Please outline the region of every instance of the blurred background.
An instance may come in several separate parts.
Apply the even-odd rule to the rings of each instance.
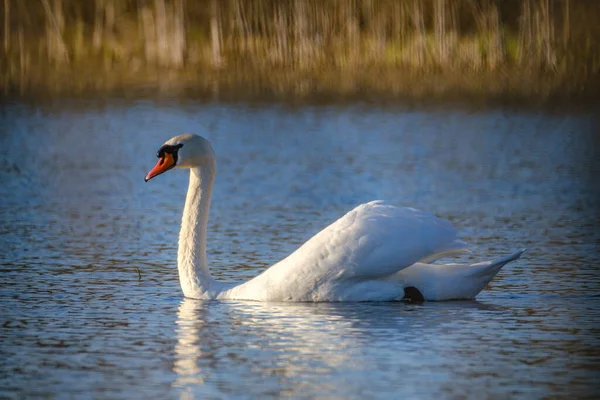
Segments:
[[[591,92],[597,89],[595,79],[600,68],[600,3],[593,0],[403,0],[287,0],[202,0],[2,0],[2,18],[0,70],[2,91],[46,88],[54,92],[155,84],[161,87],[192,86],[209,90],[240,88],[297,94],[373,92],[428,95],[458,91],[467,93],[523,96]]]

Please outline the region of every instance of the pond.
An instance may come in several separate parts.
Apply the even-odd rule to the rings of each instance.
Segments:
[[[352,103],[221,102],[192,99],[104,98],[45,102],[5,101],[0,108],[0,303],[0,397],[231,398],[325,397],[330,398],[591,397],[600,368],[600,272],[600,186],[600,133],[592,111],[549,112],[511,107],[493,107]],[[329,304],[194,301],[182,297],[176,270],[177,238],[188,177],[186,171],[173,171],[145,184],[143,177],[156,161],[156,151],[166,139],[183,132],[196,132],[213,142],[218,166],[211,210],[207,249],[213,275],[228,283],[249,279],[293,251],[308,238],[358,204],[375,199],[422,209],[452,221],[474,250],[460,261],[476,262],[500,257],[525,247],[529,249],[519,261],[507,265],[475,301],[408,304],[404,302]]]

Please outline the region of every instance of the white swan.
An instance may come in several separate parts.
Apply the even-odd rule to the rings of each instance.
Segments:
[[[215,280],[209,272],[206,253],[206,234],[212,187],[216,171],[216,158],[210,143],[201,137],[190,133],[170,138],[158,151],[159,163],[145,176],[146,181],[172,168],[190,168],[190,178],[179,239],[178,267],[181,286],[185,297],[200,299],[224,299],[270,301],[382,301],[399,300],[406,296],[421,300],[473,299],[506,263],[518,259],[524,250],[498,260],[470,265],[451,264],[447,265],[427,263],[448,255],[465,252],[467,244],[457,239],[455,230],[449,222],[419,210],[393,206],[381,201],[375,201],[360,205],[318,233],[292,254],[249,281],[239,285],[227,285]]]

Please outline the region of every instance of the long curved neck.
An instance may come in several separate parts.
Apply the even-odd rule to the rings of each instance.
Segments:
[[[180,282],[184,295],[193,298],[211,298],[218,294],[221,285],[212,278],[209,272],[206,251],[206,235],[212,188],[217,168],[213,165],[193,168],[190,171],[190,180],[183,215],[179,239],[178,260],[178,266]]]

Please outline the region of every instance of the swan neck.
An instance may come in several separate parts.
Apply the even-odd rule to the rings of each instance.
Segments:
[[[183,215],[179,240],[178,261],[179,277],[184,296],[194,298],[203,298],[212,297],[212,291],[216,290],[216,283],[209,273],[206,251],[206,235],[212,188],[215,175],[215,167],[204,167],[202,168],[191,168],[190,173],[190,180]]]

